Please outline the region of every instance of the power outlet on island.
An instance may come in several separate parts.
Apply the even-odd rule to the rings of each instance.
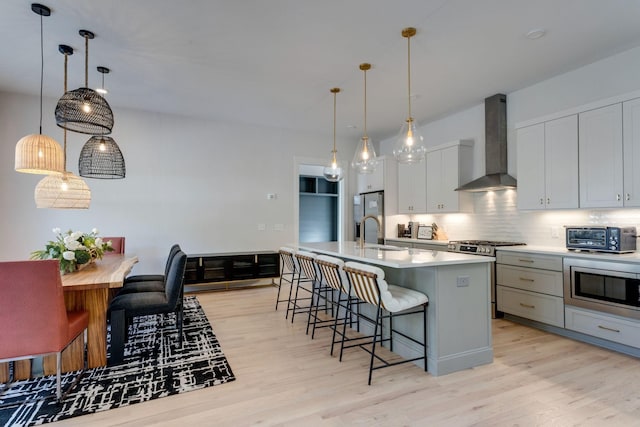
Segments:
[[[470,276],[458,276],[457,279],[457,287],[468,287],[470,284]]]

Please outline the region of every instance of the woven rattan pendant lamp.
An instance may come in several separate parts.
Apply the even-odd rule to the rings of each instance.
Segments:
[[[367,93],[366,72],[371,69],[371,64],[367,63],[363,63],[358,67],[363,71],[364,79],[364,124],[363,135],[358,145],[351,164],[354,169],[360,174],[369,174],[374,172],[377,166],[377,160],[374,148],[367,134]]]
[[[339,182],[344,177],[344,172],[341,164],[337,161],[336,136],[336,95],[340,92],[340,88],[333,88],[329,90],[333,95],[333,144],[332,157],[328,165],[324,167],[323,171],[323,175],[326,180],[332,182]]]
[[[80,30],[79,34],[85,38],[85,86],[74,90],[65,92],[58,102],[55,111],[56,122],[58,126],[71,131],[81,133],[93,135],[106,135],[111,133],[114,122],[112,110],[107,102],[102,96],[92,89],[88,88],[88,47],[89,39],[93,39],[96,36],[91,32],[87,30]]]
[[[22,173],[44,174],[61,173],[64,169],[64,155],[59,143],[52,138],[42,134],[42,101],[44,60],[43,59],[43,16],[50,16],[51,12],[49,8],[43,5],[34,3],[31,6],[32,11],[40,16],[40,41],[41,59],[40,82],[40,112],[39,133],[27,135],[19,140],[15,148],[15,170]]]
[[[83,179],[66,170],[67,130],[64,129],[64,170],[63,174],[51,175],[44,178],[36,185],[34,196],[37,208],[70,209],[89,209],[91,198],[91,193],[90,189]],[[73,54],[73,49],[66,45],[59,45],[59,51],[65,56],[64,65],[64,88],[66,93],[67,85],[67,68],[68,56]]]
[[[125,178],[126,170],[124,158],[119,147],[113,138],[99,135],[91,138],[86,142],[81,151],[78,164],[79,175],[86,178],[109,179],[121,179]],[[104,90],[104,75],[110,72],[109,68],[100,66],[96,68],[103,76],[103,85],[102,89]]]

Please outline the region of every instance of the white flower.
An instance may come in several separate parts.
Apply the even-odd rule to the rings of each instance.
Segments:
[[[98,234],[99,232],[97,228],[93,228],[92,231],[93,234]]]
[[[57,235],[61,233],[61,229],[56,227],[57,228],[53,228],[52,231],[53,233]]]
[[[102,247],[103,243],[103,242],[102,238],[99,237],[95,239],[95,245],[98,247]]]
[[[77,231],[72,233],[71,233],[70,237],[74,240],[78,240],[79,238],[83,236],[84,233],[79,231]]]
[[[62,255],[65,260],[71,261],[75,260],[75,252],[71,251],[64,251]]]
[[[77,240],[69,239],[68,241],[66,237],[65,240],[65,247],[68,249],[73,251],[76,250],[80,249],[82,246]]]

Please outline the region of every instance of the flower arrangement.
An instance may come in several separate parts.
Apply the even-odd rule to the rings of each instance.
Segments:
[[[59,228],[55,228],[51,231],[56,235],[56,240],[47,242],[45,249],[35,251],[31,253],[31,259],[58,259],[60,262],[60,268],[61,272],[72,272],[78,269],[78,267],[102,258],[105,252],[113,251],[111,241],[105,242],[98,235],[98,231],[95,227],[90,233],[69,230],[63,234]]]

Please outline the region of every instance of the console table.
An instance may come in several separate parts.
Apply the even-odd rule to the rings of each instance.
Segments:
[[[243,281],[279,277],[280,273],[279,253],[272,251],[255,251],[253,252],[239,252],[192,254],[188,255],[184,281],[185,285],[212,284],[210,283],[226,284]]]

